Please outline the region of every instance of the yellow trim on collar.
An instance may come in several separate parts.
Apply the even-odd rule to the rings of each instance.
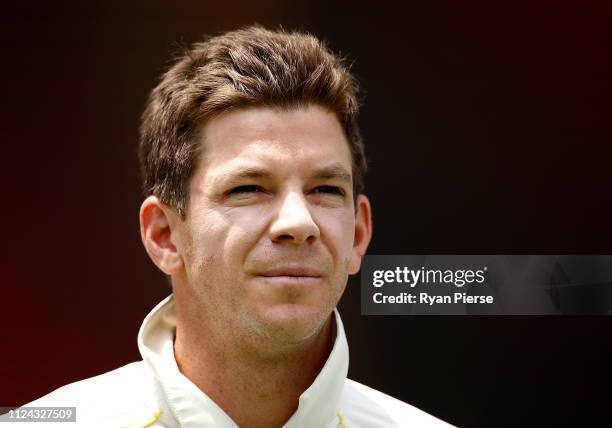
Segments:
[[[157,410],[154,414],[154,417],[149,421],[143,425],[142,426],[141,428],[146,428],[150,426],[158,420],[162,413],[162,411],[161,410]]]

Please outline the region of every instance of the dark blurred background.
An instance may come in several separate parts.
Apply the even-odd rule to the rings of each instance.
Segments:
[[[27,2],[4,4],[1,20],[2,44],[2,257],[3,338],[0,371],[0,406],[22,405],[66,383],[101,373],[138,359],[136,333],[145,314],[170,291],[140,245],[137,214],[141,199],[136,155],[137,127],[147,95],[179,45],[252,23],[312,31],[354,62],[354,69],[367,92],[361,120],[371,166],[366,189],[374,205],[375,234],[370,254],[612,254],[612,220],[610,156],[612,95],[612,5],[604,1],[468,2],[410,2],[400,6],[378,1],[364,7],[348,1],[295,2],[261,1],[153,2]],[[352,279],[341,306],[351,348],[350,377],[384,391],[458,426],[584,425],[587,418],[609,427],[612,352],[611,317],[361,317],[358,280]]]

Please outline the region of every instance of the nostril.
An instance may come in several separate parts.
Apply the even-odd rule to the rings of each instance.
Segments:
[[[306,236],[303,237],[299,235],[286,234],[282,234],[273,238],[274,241],[279,242],[285,241],[289,241],[297,243],[301,243],[305,242],[310,243],[314,242],[316,240],[316,236],[312,235]]]

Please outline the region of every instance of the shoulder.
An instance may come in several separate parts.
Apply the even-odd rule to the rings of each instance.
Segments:
[[[451,428],[451,425],[417,408],[381,392],[347,378],[344,390],[342,403],[343,417],[348,427],[368,427],[377,428],[417,426],[427,428]]]
[[[103,374],[66,385],[26,405],[32,407],[76,407],[77,426],[121,426],[136,425],[141,426],[156,413],[156,383],[152,374],[143,362],[135,362]]]

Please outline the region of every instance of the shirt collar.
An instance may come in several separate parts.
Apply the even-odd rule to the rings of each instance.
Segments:
[[[179,425],[186,428],[197,427],[238,427],[228,415],[193,383],[180,373],[174,355],[173,344],[176,322],[174,299],[172,294],[156,306],[146,317],[140,329],[138,337],[138,346],[143,359],[155,375],[163,397],[161,420],[173,426]],[[307,426],[317,426],[324,427],[332,424],[340,407],[340,401],[348,370],[348,347],[344,330],[338,311],[334,309],[336,328],[336,336],[332,350],[323,368],[311,386],[303,392],[299,399],[298,408],[283,428],[295,428]]]

